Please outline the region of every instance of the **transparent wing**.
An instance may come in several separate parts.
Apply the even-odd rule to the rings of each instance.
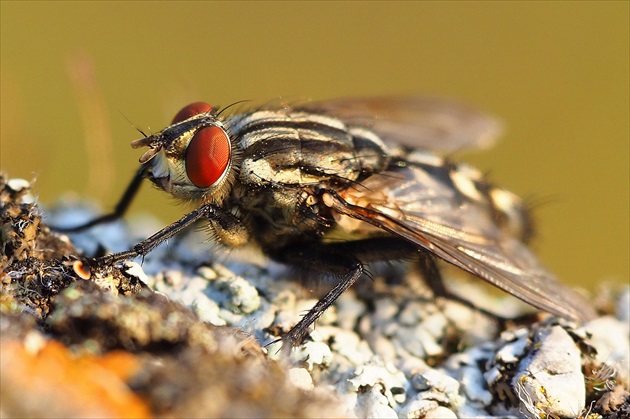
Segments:
[[[298,106],[299,109],[323,113],[336,117],[349,124],[363,126],[371,129],[385,140],[414,148],[422,148],[446,152],[458,151],[464,149],[490,148],[503,130],[499,120],[460,103],[439,98],[416,96],[384,96],[367,98],[346,98],[310,103]]]
[[[479,277],[522,300],[540,309],[568,318],[584,321],[594,317],[595,313],[588,303],[577,293],[559,283],[553,275],[543,267],[532,252],[522,243],[503,231],[494,223],[488,210],[470,201],[462,200],[454,189],[444,185],[418,167],[410,166],[401,170],[372,176],[362,183],[359,189],[348,190],[332,198],[331,207],[341,214],[359,219],[404,238],[429,250],[446,261]]]

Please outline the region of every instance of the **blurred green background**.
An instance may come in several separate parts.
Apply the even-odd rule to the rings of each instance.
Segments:
[[[457,98],[502,117],[507,131],[498,146],[488,151],[459,156],[490,173],[493,180],[518,194],[542,202],[535,214],[540,231],[534,245],[547,265],[566,281],[593,288],[601,280],[627,281],[629,273],[629,2],[356,2],[344,3],[80,2],[1,2],[1,168],[13,177],[37,178],[36,191],[43,202],[52,203],[70,189],[111,209],[131,177],[141,153],[128,145],[140,135],[131,124],[147,132],[162,129],[182,105],[199,99],[222,106],[245,98],[259,102],[278,97],[323,99],[344,96],[421,93]],[[161,193],[146,186],[131,210],[153,212],[169,222],[185,211]]]

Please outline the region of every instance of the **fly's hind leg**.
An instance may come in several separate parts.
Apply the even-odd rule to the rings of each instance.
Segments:
[[[427,250],[422,248],[418,248],[419,262],[419,268],[427,285],[430,287],[435,297],[454,301],[492,318],[496,319],[502,324],[508,321],[513,320],[501,316],[478,306],[473,302],[447,289],[444,283],[442,275],[437,265],[437,257]]]
[[[450,298],[452,294],[445,287],[442,275],[438,268],[435,256],[430,252],[422,248],[418,248],[419,268],[427,285],[430,287],[435,297],[439,297]]]

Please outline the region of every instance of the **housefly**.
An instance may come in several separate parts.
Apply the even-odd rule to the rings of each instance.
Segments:
[[[484,280],[535,307],[560,316],[581,321],[594,317],[594,311],[578,294],[560,284],[552,274],[544,268],[526,245],[531,230],[527,210],[516,196],[489,183],[485,176],[470,166],[452,162],[439,154],[490,145],[500,130],[496,120],[463,105],[426,97],[382,97],[341,99],[297,105],[274,103],[246,111],[216,108],[201,102],[184,107],[164,130],[132,142],[132,148],[148,147],[140,159],[141,166],[114,212],[74,229],[78,230],[122,216],[144,178],[178,199],[195,202],[197,208],[127,251],[90,259],[89,266],[101,267],[148,253],[162,242],[199,220],[207,222],[218,243],[233,249],[253,243],[274,260],[334,279],[332,289],[281,339],[288,348],[297,345],[324,311],[363,274],[366,263],[417,257],[424,273],[436,285],[441,279],[434,259],[441,259]]]

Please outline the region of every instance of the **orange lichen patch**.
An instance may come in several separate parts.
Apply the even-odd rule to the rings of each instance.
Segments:
[[[50,340],[34,350],[15,340],[5,340],[0,345],[0,394],[2,403],[2,413],[7,416],[16,417],[110,417],[128,418],[150,417],[151,413],[146,403],[131,391],[125,382],[140,366],[139,360],[133,355],[119,351],[100,356],[75,356],[59,342]]]

